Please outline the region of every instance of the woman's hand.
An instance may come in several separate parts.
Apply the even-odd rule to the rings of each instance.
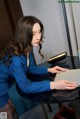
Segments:
[[[56,81],[50,82],[50,88],[53,89],[65,90],[66,89],[71,90],[77,88],[79,85],[74,82],[71,82],[67,80],[60,80]]]
[[[58,66],[54,66],[56,67],[48,68],[48,72],[53,73],[57,73],[64,72],[68,70],[67,68],[63,68]]]

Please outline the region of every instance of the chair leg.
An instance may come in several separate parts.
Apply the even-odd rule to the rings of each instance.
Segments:
[[[52,112],[52,109],[50,103],[46,103],[47,106],[50,112]]]
[[[41,105],[45,118],[46,119],[48,119],[48,117],[45,106],[44,107],[44,103],[41,103]]]

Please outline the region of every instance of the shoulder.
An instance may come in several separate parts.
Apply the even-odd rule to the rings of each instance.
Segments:
[[[19,61],[20,60],[20,56],[14,55],[12,57],[12,61]]]
[[[12,63],[16,64],[17,65],[21,63],[21,61],[22,63],[25,58],[24,55],[13,55],[12,58]]]

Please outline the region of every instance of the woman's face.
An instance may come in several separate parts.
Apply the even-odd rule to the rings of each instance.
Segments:
[[[41,28],[39,24],[40,23],[35,23],[32,30],[33,32],[33,36],[31,44],[32,42],[32,46],[39,46],[41,37]]]

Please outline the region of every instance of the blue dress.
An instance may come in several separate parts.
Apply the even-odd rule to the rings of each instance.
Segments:
[[[16,82],[18,86],[21,90],[22,91],[27,94],[36,93],[40,92],[49,91],[50,89],[50,82],[49,80],[34,82],[30,81],[27,76],[28,73],[37,74],[48,74],[47,70],[48,68],[49,67],[41,66],[36,66],[34,60],[33,54],[32,51],[29,55],[29,57],[30,63],[28,68],[27,65],[27,59],[26,55],[18,55],[20,56],[13,55],[11,61],[11,62],[8,66],[4,63],[5,62],[1,60],[0,63],[0,108],[6,105],[9,99],[9,97],[7,93],[8,89],[10,88],[12,84],[10,80],[11,78],[15,78],[14,79]]]

